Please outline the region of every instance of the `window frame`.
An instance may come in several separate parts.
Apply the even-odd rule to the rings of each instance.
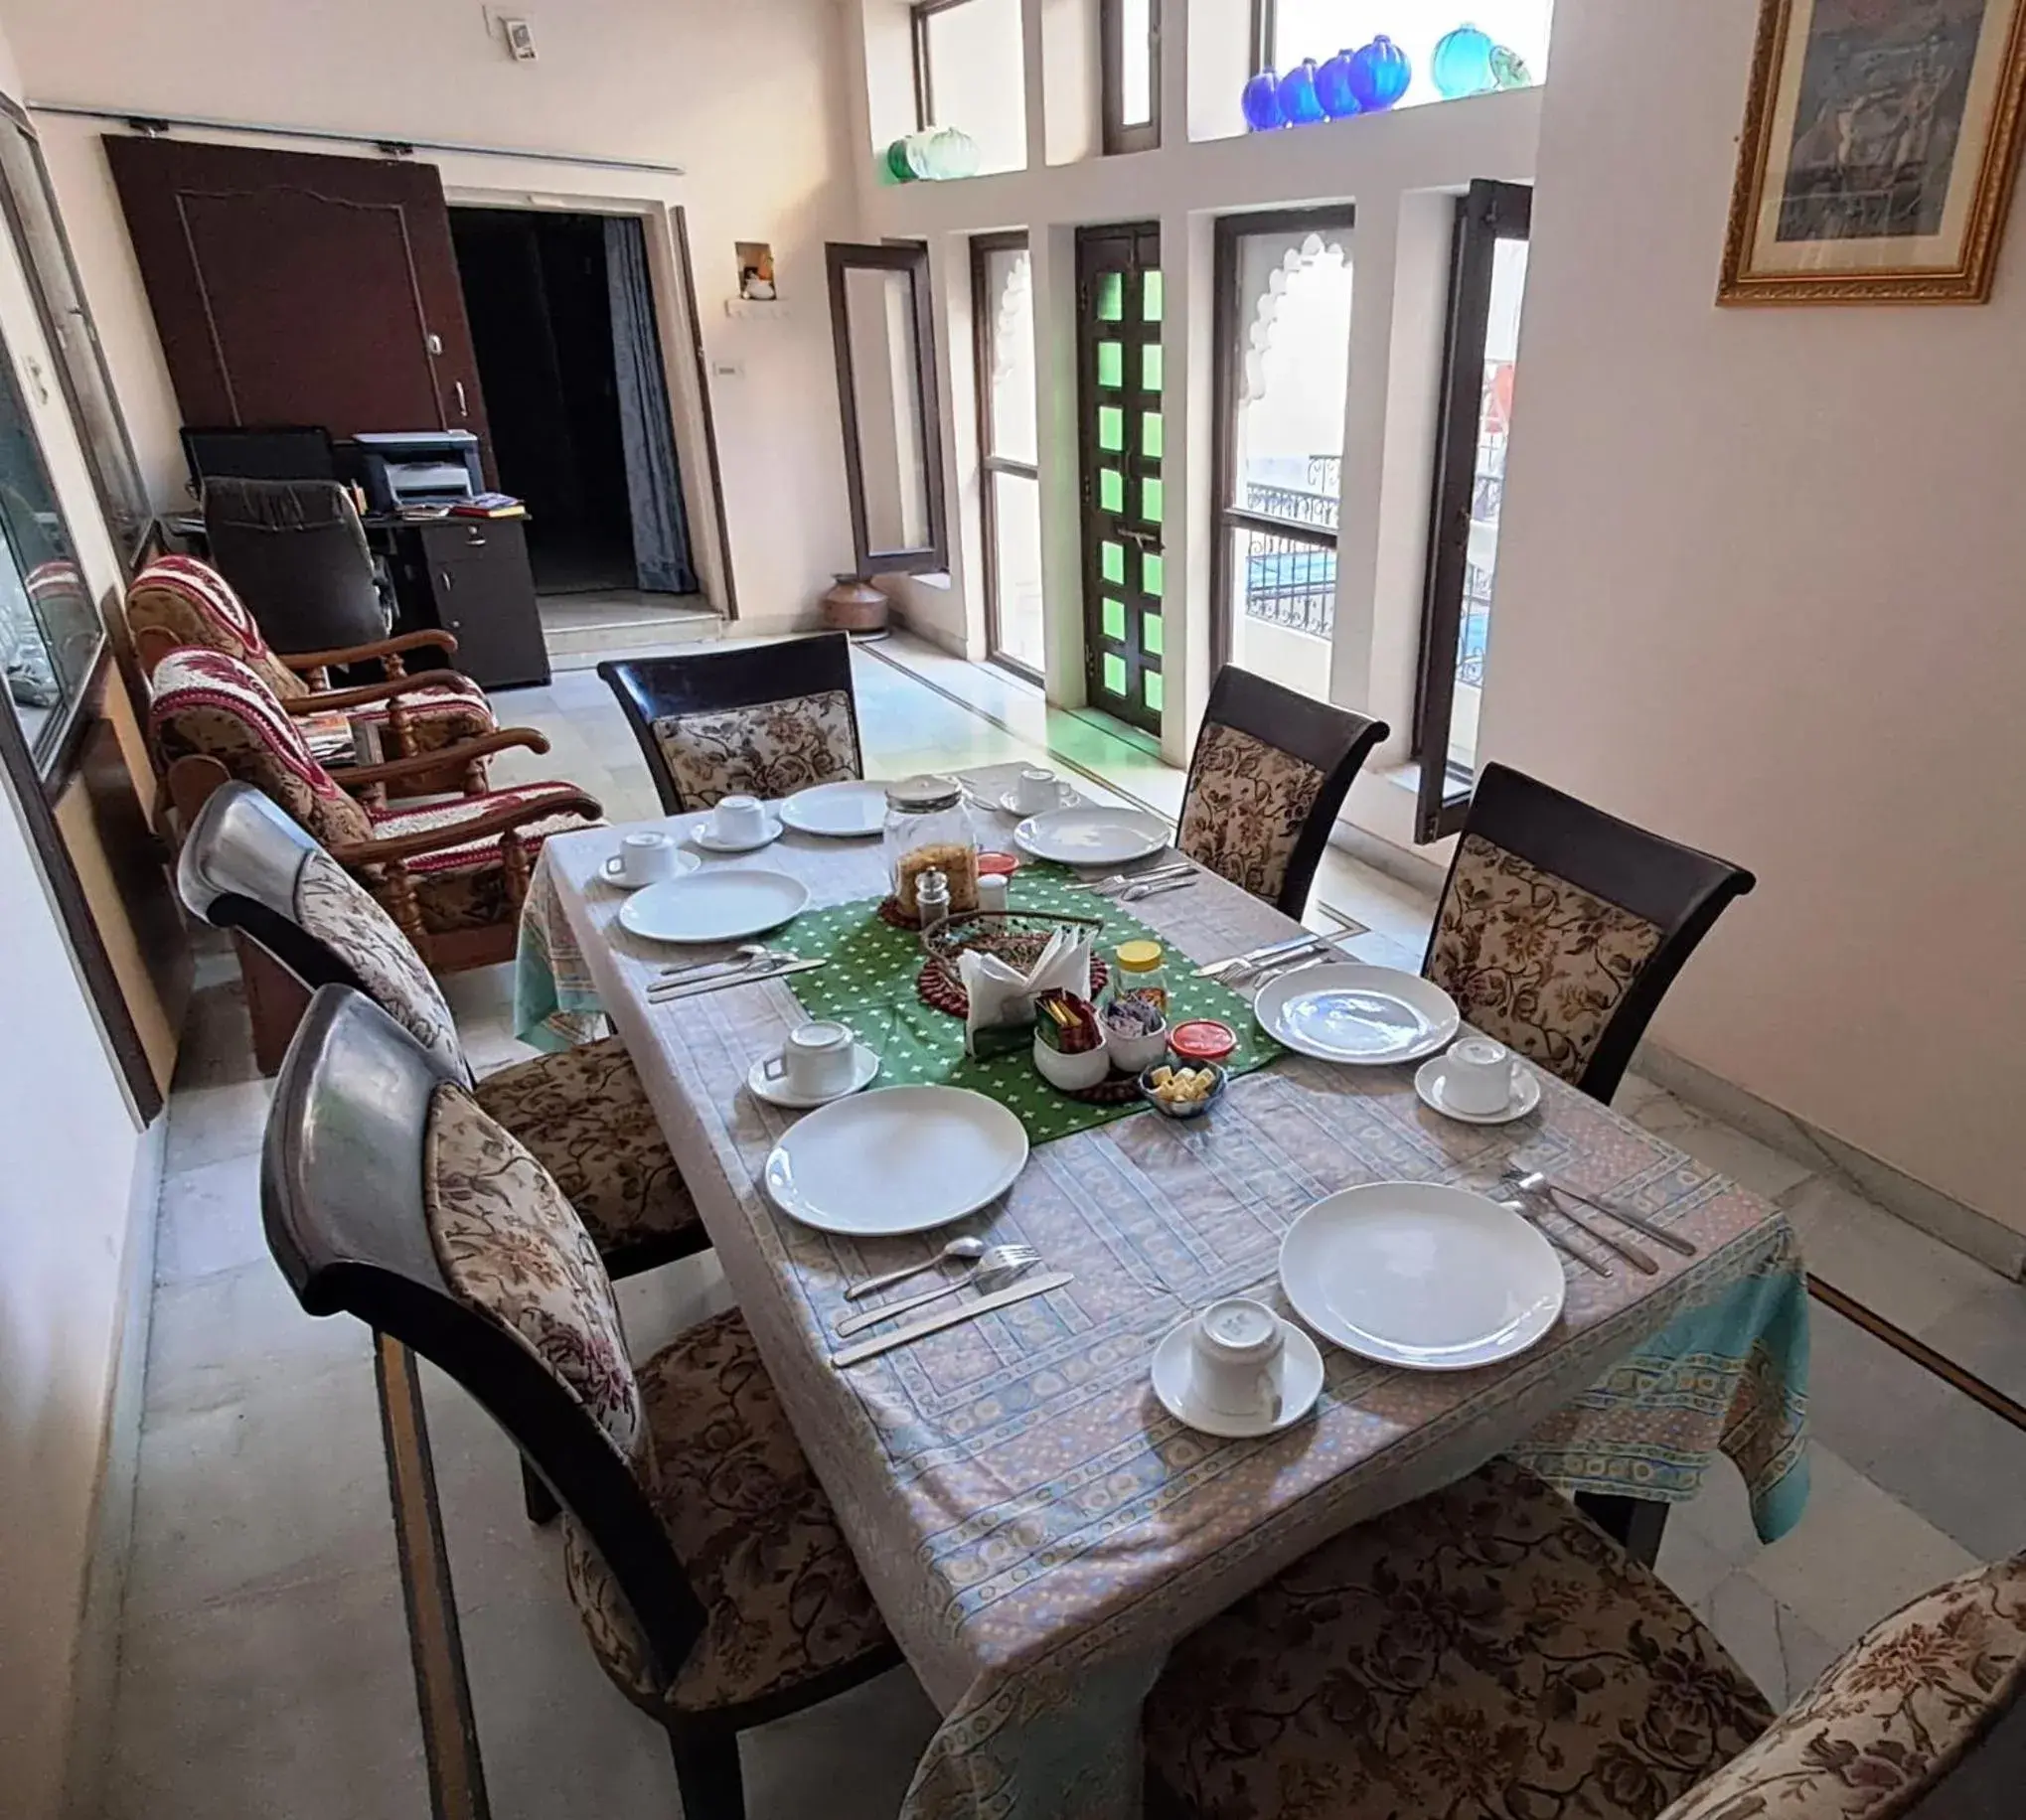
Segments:
[[[928,131],[934,124],[934,95],[928,25],[933,16],[970,4],[972,0],[912,0],[909,23],[916,125],[917,131]]]
[[[1130,126],[1124,121],[1124,0],[1100,0],[1100,82],[1101,152],[1108,156],[1158,149],[1163,142],[1162,58],[1164,39],[1163,0],[1149,0],[1149,48],[1150,119]]]
[[[1289,536],[1293,541],[1337,552],[1339,531],[1231,505],[1238,474],[1238,385],[1243,364],[1239,351],[1239,242],[1248,235],[1313,230],[1352,236],[1357,214],[1352,203],[1297,209],[1223,215],[1214,222],[1213,384],[1218,410],[1212,496],[1215,536],[1210,622],[1212,674],[1232,661],[1238,605],[1234,592],[1233,531]]]
[[[1041,672],[1006,654],[1002,647],[1000,582],[997,543],[996,475],[1007,474],[1039,482],[1038,465],[994,453],[994,388],[992,383],[995,311],[989,307],[990,260],[993,253],[1032,250],[1026,229],[976,234],[971,237],[971,268],[974,329],[973,347],[979,437],[981,534],[987,657],[990,662],[1038,686],[1044,680]]]
[[[925,241],[900,240],[878,243],[827,242],[825,248],[848,491],[857,574],[932,573],[948,569],[948,540],[929,249]],[[882,550],[870,548],[855,369],[845,277],[853,268],[903,272],[909,278],[927,528],[926,543],[906,549]]]
[[[1457,659],[1468,574],[1485,347],[1496,242],[1501,239],[1526,241],[1530,234],[1531,186],[1479,178],[1456,203],[1439,407],[1427,567],[1417,662],[1411,755],[1418,768],[1415,843],[1436,841],[1461,830],[1475,786],[1475,774],[1451,763],[1447,756],[1454,715]]]

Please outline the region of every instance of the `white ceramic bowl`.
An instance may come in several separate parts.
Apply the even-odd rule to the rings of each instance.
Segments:
[[[1153,1031],[1145,1034],[1123,1035],[1107,1025],[1105,1030],[1106,1052],[1113,1067],[1122,1072],[1138,1075],[1160,1064],[1167,1053],[1169,1029],[1166,1020]]]
[[[1060,1090],[1069,1092],[1086,1090],[1102,1083],[1110,1072],[1111,1063],[1105,1044],[1081,1053],[1067,1054],[1048,1047],[1037,1033],[1033,1043],[1034,1065],[1043,1078]]]

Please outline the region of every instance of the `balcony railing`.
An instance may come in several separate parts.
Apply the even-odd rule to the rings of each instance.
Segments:
[[[1247,529],[1244,532],[1245,580],[1243,610],[1248,618],[1328,639],[1332,631],[1336,557],[1333,547],[1299,537]],[[1310,457],[1306,477],[1312,487],[1299,489],[1253,483],[1247,485],[1245,505],[1248,511],[1333,532],[1337,527],[1339,457]]]

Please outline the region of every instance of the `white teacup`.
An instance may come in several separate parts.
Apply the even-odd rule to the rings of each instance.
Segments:
[[[813,1098],[843,1094],[852,1087],[856,1070],[856,1034],[848,1024],[832,1020],[813,1020],[792,1029],[781,1053],[764,1063],[763,1073],[768,1082],[781,1081],[796,1095]]]
[[[1445,1055],[1441,1093],[1444,1100],[1457,1112],[1485,1117],[1504,1112],[1510,1103],[1514,1081],[1515,1057],[1505,1045],[1484,1037],[1465,1037],[1454,1044]]]
[[[611,881],[633,886],[652,884],[676,875],[680,864],[680,848],[672,835],[664,831],[649,830],[630,833],[622,837],[618,851],[605,861],[604,874]]]
[[[727,795],[714,807],[711,831],[715,838],[727,844],[751,844],[762,840],[767,833],[766,811],[758,798],[747,795]]]
[[[1245,1419],[1272,1415],[1277,1408],[1280,1390],[1280,1364],[1287,1344],[1284,1323],[1273,1309],[1253,1298],[1233,1296],[1212,1303],[1198,1315],[1191,1331],[1193,1385],[1200,1402],[1209,1410],[1226,1417]]]
[[[1064,786],[1053,772],[1042,768],[1028,767],[1021,770],[1015,782],[1013,793],[1014,806],[1024,816],[1044,813],[1060,806]]]

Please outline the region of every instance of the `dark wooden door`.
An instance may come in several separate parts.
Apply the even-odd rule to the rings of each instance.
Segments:
[[[431,165],[264,150],[134,136],[106,135],[104,141],[184,420],[201,426],[317,424],[340,438],[364,431],[463,428],[479,435],[489,477],[494,472],[481,390],[438,171]]]
[[[1078,239],[1080,426],[1086,667],[1089,702],[1133,724],[1159,732],[1164,699],[1162,330],[1163,300],[1159,228],[1148,225],[1084,229]]]

